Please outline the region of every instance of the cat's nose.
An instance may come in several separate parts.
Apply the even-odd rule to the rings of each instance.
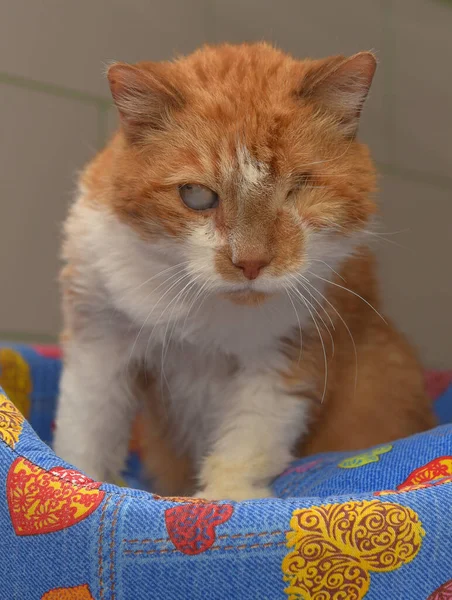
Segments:
[[[234,263],[238,268],[242,269],[244,275],[247,279],[252,280],[256,279],[259,275],[262,268],[266,266],[270,263],[270,259],[265,259],[263,258],[261,259],[240,260]]]

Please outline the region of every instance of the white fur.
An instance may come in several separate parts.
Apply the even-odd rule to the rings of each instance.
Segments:
[[[238,165],[237,166],[237,170],[241,180],[240,189],[244,195],[250,190],[252,190],[261,185],[264,180],[268,176],[269,170],[268,166],[264,163],[255,159],[251,154],[245,145],[238,145],[236,153]]]
[[[57,423],[55,451],[96,479],[114,479],[122,468],[126,454],[130,424],[136,404],[128,387],[127,373],[140,362],[159,376],[162,401],[166,402],[178,442],[200,466],[201,496],[239,498],[269,495],[268,483],[289,464],[293,444],[306,428],[309,402],[291,395],[284,389],[280,373],[288,365],[280,347],[280,339],[296,330],[312,326],[307,309],[298,303],[297,314],[282,286],[292,281],[289,276],[274,278],[264,274],[246,287],[274,293],[266,303],[255,307],[235,305],[217,292],[244,289],[245,284],[228,284],[214,269],[214,252],[223,242],[210,224],[196,228],[185,241],[167,239],[158,243],[145,242],[105,207],[95,207],[80,200],[75,205],[67,225],[72,255],[78,258],[77,290],[83,304],[83,326],[76,328],[67,346]],[[353,251],[357,241],[338,235],[313,234],[306,230],[308,262],[304,266],[329,279],[331,274],[327,266],[308,259],[324,260],[334,268]],[[241,164],[244,175],[253,186],[262,170],[254,170],[243,155]],[[312,282],[322,291],[324,285],[321,280]]]

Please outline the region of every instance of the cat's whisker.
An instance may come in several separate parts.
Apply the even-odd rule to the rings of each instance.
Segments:
[[[192,289],[196,288],[196,282],[202,277],[202,273],[199,274],[191,281],[185,286],[172,302],[176,301],[170,314],[164,336],[164,340],[163,344],[164,345],[169,325],[172,321],[173,314],[175,309],[178,304],[183,304],[185,300],[188,296]],[[163,355],[163,345],[162,347],[162,366],[166,359],[167,352],[176,327],[179,320],[175,319],[171,330],[165,353]]]
[[[118,298],[118,301],[116,306],[114,307],[110,317],[110,324],[113,318],[121,311],[118,307],[126,297],[128,295],[137,291],[144,286],[165,273],[172,270],[178,268],[178,271],[172,275],[163,282],[156,288],[154,288],[141,300],[140,305],[155,291],[174,277],[175,277],[183,271],[182,267],[191,261],[184,261],[182,262],[170,267],[165,269],[161,271],[139,284],[135,287],[131,289],[126,291],[123,295]],[[128,328],[128,333],[133,327],[134,323],[131,321]]]
[[[153,328],[147,342],[145,354],[145,363],[147,360],[147,355],[149,347],[150,342],[153,337],[154,332],[160,321],[163,316],[172,305],[179,300],[183,292],[201,276],[200,274],[193,280],[189,281],[163,309],[160,314],[160,315],[154,324]],[[157,306],[166,295],[181,281],[187,277],[190,277],[194,274],[192,273],[188,273],[171,286],[167,292],[162,296],[156,304]],[[168,319],[167,328],[172,320]]]
[[[335,330],[335,326],[333,321],[331,317],[328,312],[323,305],[318,299],[314,297],[311,291],[294,275],[290,276],[295,280],[297,284],[301,285],[305,291],[309,294],[312,300],[317,303],[317,304],[324,312],[330,323],[333,330],[334,331]]]
[[[191,303],[190,304],[185,317],[182,328],[181,334],[181,338],[183,339],[186,326],[188,318],[193,307],[197,300],[203,292],[203,291],[210,283],[210,279],[207,279],[201,287],[197,290]],[[198,305],[198,309],[199,311],[199,307]],[[196,312],[194,316],[196,316]]]
[[[191,261],[183,261],[183,262],[169,267],[159,272],[141,283],[135,287],[131,289],[126,292],[128,294],[133,293],[137,291],[155,279],[167,272],[183,266],[189,263]],[[120,301],[124,300],[125,294],[119,298],[119,302]]]
[[[147,342],[145,353],[145,362],[147,362],[147,355],[150,343],[154,335],[157,326],[163,316],[173,304],[173,308],[170,317],[167,322],[165,332],[162,341],[161,359],[160,370],[160,391],[163,398],[164,396],[163,379],[165,381],[170,399],[171,399],[171,392],[168,380],[164,371],[164,363],[170,340],[167,345],[166,341],[169,325],[171,322],[172,315],[177,304],[182,299],[182,295],[188,286],[188,290],[194,284],[193,280],[187,283],[163,309],[154,325]],[[198,275],[198,278],[202,275]]]
[[[289,290],[285,288],[286,293],[291,303],[298,322],[300,341],[300,348],[298,360],[298,364],[300,364],[301,360],[302,352],[302,331],[300,319],[294,303],[291,297]]]
[[[348,179],[349,175],[346,173],[336,173],[316,171],[312,176],[312,180],[311,181],[316,179],[317,178],[321,178],[325,177],[325,178],[333,180],[336,179]],[[326,187],[332,187],[327,184],[326,183]]]
[[[162,352],[161,365],[163,371],[163,366],[169,346],[168,343],[165,350],[166,337],[168,332],[168,327],[171,322],[173,314],[178,302],[182,302],[185,290],[190,291],[191,287],[195,286],[196,282],[202,275],[202,271],[198,270],[188,274],[185,276],[189,276],[197,272],[199,273],[194,279],[188,282],[177,294],[163,309],[159,317],[154,325],[147,342],[145,353],[145,364],[147,361],[147,355],[151,339],[152,339],[157,326],[163,316],[170,307],[174,304],[170,317],[168,320],[162,343]],[[170,339],[174,333],[177,322],[176,320],[173,324],[173,328],[171,332]],[[178,280],[169,290],[182,280]],[[166,294],[163,295],[157,304],[161,301]],[[166,375],[164,373],[165,378],[166,380]],[[167,382],[168,390],[169,386]]]
[[[190,276],[190,273],[186,273],[178,278],[163,294],[150,310],[137,335],[131,349],[127,365],[127,369],[129,368],[131,359],[132,357],[139,338],[143,330],[148,322],[156,307],[167,295],[173,288],[186,278]],[[147,351],[145,354],[145,364],[147,359]],[[162,283],[161,285],[157,287],[155,291],[161,287],[162,287]],[[172,276],[168,279],[173,279],[174,276]],[[176,274],[180,276],[180,273]]]
[[[305,305],[310,314],[312,320],[317,330],[319,338],[322,348],[324,360],[324,369],[325,373],[324,380],[324,387],[322,395],[321,403],[323,403],[326,395],[328,380],[328,363],[326,350],[324,341],[319,327],[311,310],[307,303]],[[305,300],[303,295],[300,294],[302,299]]]
[[[386,235],[391,235],[389,234],[381,234],[377,232],[373,232],[368,230],[364,230],[364,233],[371,236],[375,237],[382,241],[387,242],[387,243],[398,247],[405,250],[409,249],[405,246],[393,240],[388,239],[383,236]]]
[[[332,267],[329,264],[322,260],[313,258],[309,258],[310,261],[319,262],[323,264],[339,277],[341,279],[346,283],[346,279]]]
[[[306,284],[313,288],[313,289],[332,309],[338,317],[346,329],[352,343],[354,353],[355,361],[355,395],[358,381],[358,356],[356,344],[354,338],[348,325],[342,316],[333,304],[304,276],[300,275],[300,277],[304,280]]]
[[[352,137],[349,142],[345,150],[340,154],[336,156],[329,159],[325,159],[317,161],[315,161],[303,165],[303,168],[319,164],[323,164],[333,162],[345,156],[349,151],[354,141]]]
[[[409,229],[397,231],[398,232],[389,232],[385,233],[376,231],[372,231],[368,229],[362,229],[361,232],[367,235],[375,237],[390,244],[406,250],[409,248],[393,240],[386,239],[384,236],[387,235],[395,235],[405,233],[410,230]],[[342,225],[328,218],[323,219],[329,223],[330,223],[331,227],[335,229],[343,230],[348,236],[350,232],[348,229]],[[367,225],[366,221],[359,220],[363,225]]]
[[[181,268],[176,272],[169,276],[162,282],[156,287],[149,291],[149,292],[145,297],[140,300],[139,305],[140,306],[155,292],[165,285],[181,275],[185,269],[181,266],[186,264],[185,260],[183,263],[179,263],[178,266]],[[130,354],[129,359],[127,365],[127,369],[129,368],[130,364],[131,357],[135,347],[141,334],[142,330],[146,324],[147,321],[145,321],[140,330],[136,338]],[[128,327],[128,334],[134,326],[134,322],[131,320]],[[147,319],[151,316],[149,313]]]
[[[335,350],[334,338],[330,330],[325,321],[322,317],[318,311],[310,301],[295,287],[291,288],[300,298],[306,305],[308,304],[315,313],[320,320],[330,337],[332,346],[332,356],[334,356]]]
[[[313,185],[311,186],[303,186],[302,190],[313,189],[317,190],[322,189],[331,189],[331,186],[325,185]]]
[[[389,325],[385,319],[373,305],[360,295],[352,290],[346,287],[326,279],[310,271],[305,271],[309,274],[329,284],[337,287],[346,291],[359,298],[375,312],[386,325]]]
[[[377,231],[372,232],[378,235],[387,235],[392,236],[410,232],[410,228],[406,228],[401,230],[389,232]],[[368,223],[362,219],[358,220],[365,225]]]
[[[197,290],[196,281],[193,281],[191,287],[190,285],[184,294],[180,299],[180,303],[182,306],[188,302],[189,302],[190,296],[191,293],[194,292],[194,296],[197,292]],[[173,337],[175,331],[178,323],[178,319],[175,319],[173,325],[172,330],[170,334],[170,338]],[[182,331],[179,336],[179,342],[182,334]]]
[[[202,275],[198,275],[194,280],[188,282],[184,287],[173,299],[162,312],[154,327],[148,340],[148,346],[153,335],[154,330],[159,321],[172,304],[174,304],[168,319],[164,334],[162,341],[160,372],[161,374],[160,389],[163,396],[163,378],[165,381],[170,399],[172,399],[169,383],[164,370],[164,365],[166,357],[177,322],[177,320],[173,321],[173,325],[168,342],[167,339],[168,329],[171,322],[174,311],[179,302],[183,302],[183,295],[187,287],[188,291],[194,286],[196,281]]]

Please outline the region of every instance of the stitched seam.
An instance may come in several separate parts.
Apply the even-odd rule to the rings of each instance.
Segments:
[[[287,544],[285,540],[281,542],[269,542],[262,544],[258,543],[249,545],[250,544],[244,544],[237,546],[233,545],[223,546],[218,546],[220,545],[210,547],[207,551],[209,552],[214,551],[218,551],[222,550],[229,551],[234,550],[255,549],[260,548],[279,547]],[[145,550],[125,550],[124,554],[128,555],[137,556],[141,555],[164,554],[169,554],[176,553],[183,554],[181,551],[177,549]]]
[[[104,566],[103,568],[102,550],[105,520],[106,510],[108,506],[110,501],[110,497],[107,497],[102,509],[100,520],[99,530],[98,553],[98,573],[99,585],[100,599],[102,600],[104,598],[103,579],[103,574]]]
[[[111,600],[115,600],[116,595],[115,590],[115,573],[114,569],[115,555],[115,541],[114,539],[116,527],[118,521],[119,515],[119,510],[124,500],[123,498],[120,498],[117,503],[114,511],[112,517],[111,531],[110,542],[110,582]]]
[[[277,530],[270,532],[267,531],[263,532],[252,532],[244,534],[223,534],[216,537],[220,540],[233,539],[259,537],[269,536],[284,535],[290,532],[288,531]],[[128,544],[141,544],[169,542],[171,538],[167,538],[151,539],[147,538],[145,539],[123,539],[123,543]]]

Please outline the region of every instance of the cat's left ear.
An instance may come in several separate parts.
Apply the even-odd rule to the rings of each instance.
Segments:
[[[324,109],[334,114],[337,118],[344,135],[354,138],[358,128],[359,118],[371,84],[377,65],[375,56],[370,52],[362,52],[348,58],[336,57],[314,62],[312,67],[305,76],[299,95],[320,104]]]

